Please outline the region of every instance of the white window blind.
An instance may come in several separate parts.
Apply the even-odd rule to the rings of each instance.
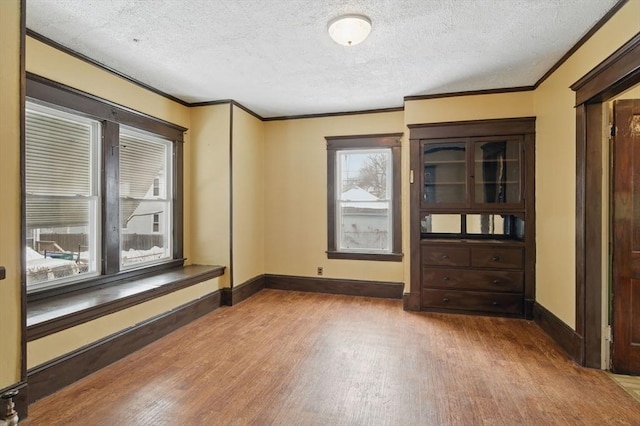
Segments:
[[[148,136],[137,135],[130,131],[126,132],[122,131],[120,138],[120,196],[141,199],[153,196],[154,179],[158,178],[158,197],[166,198],[166,190],[166,185],[162,185],[167,161],[167,153],[170,149],[170,142]],[[151,188],[151,194],[147,194]]]
[[[98,182],[100,125],[98,121],[33,103],[27,102],[25,118],[25,167],[27,263],[27,287],[45,287],[63,281],[74,279],[79,275],[97,273],[99,239],[99,187]]]
[[[120,190],[121,250],[121,263],[123,267],[154,262],[172,257],[171,227],[172,199],[171,172],[172,142],[127,128],[122,128],[120,136],[119,162],[120,178],[119,186]]]
[[[35,105],[30,105],[26,112],[25,138],[26,142],[25,159],[26,165],[27,227],[79,226],[87,224],[91,198],[97,195],[92,169],[92,158],[94,141],[98,132],[98,123],[58,111]]]

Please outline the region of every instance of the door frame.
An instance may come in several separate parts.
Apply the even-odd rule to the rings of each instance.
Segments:
[[[581,365],[593,368],[601,368],[602,322],[602,241],[603,237],[602,228],[602,157],[602,137],[605,124],[602,115],[603,103],[632,87],[640,82],[640,32],[570,87],[576,95],[576,278],[576,333],[581,341],[577,361]]]

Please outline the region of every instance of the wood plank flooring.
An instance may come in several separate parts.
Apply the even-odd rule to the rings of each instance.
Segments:
[[[414,425],[573,425],[640,424],[640,404],[609,378],[605,372],[578,367],[531,321],[498,318],[403,312],[402,301],[319,294],[265,290],[237,306],[221,308],[108,367],[30,406],[30,416],[22,425]]]

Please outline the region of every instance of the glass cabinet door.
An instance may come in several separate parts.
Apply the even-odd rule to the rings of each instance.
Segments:
[[[423,181],[422,202],[424,206],[449,205],[464,206],[467,202],[467,149],[465,140],[460,142],[434,143],[424,143],[422,155],[423,163]]]
[[[522,205],[522,142],[520,138],[494,139],[473,140],[472,144],[474,163],[474,173],[473,204],[489,204],[494,205],[499,204]]]

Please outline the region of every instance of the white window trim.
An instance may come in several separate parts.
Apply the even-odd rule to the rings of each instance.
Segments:
[[[75,197],[65,196],[54,196],[55,198],[72,199],[80,197],[89,201],[89,212],[88,235],[89,239],[88,250],[90,255],[88,264],[90,270],[86,273],[60,278],[56,278],[39,283],[27,284],[29,291],[39,291],[63,286],[101,275],[100,265],[102,240],[101,229],[101,195],[100,190],[101,136],[102,132],[101,123],[97,120],[86,117],[80,114],[65,111],[55,107],[50,107],[29,99],[25,103],[25,111],[51,116],[61,120],[88,125],[91,129],[90,152],[90,189],[91,195],[87,196],[79,195]],[[24,196],[40,198],[50,196],[26,192]]]
[[[387,254],[393,252],[393,190],[392,180],[393,176],[392,153],[390,148],[372,148],[368,149],[343,149],[337,150],[335,159],[336,163],[335,167],[336,173],[335,181],[337,184],[335,188],[334,198],[336,207],[335,211],[336,217],[335,235],[336,241],[336,249],[340,252],[356,253]],[[341,200],[341,185],[343,176],[342,163],[343,156],[348,155],[360,155],[375,154],[378,153],[383,153],[387,156],[386,179],[386,189],[388,197],[382,200],[370,201],[372,203],[387,203],[387,228],[388,232],[387,241],[387,248],[383,249],[367,248],[350,248],[344,247],[343,233],[341,231],[343,227],[343,223],[342,204],[351,201],[345,201]],[[360,203],[367,203],[368,201],[357,201]]]
[[[163,234],[168,241],[164,248],[164,255],[160,258],[128,265],[123,265],[122,246],[120,249],[120,270],[125,271],[138,269],[144,267],[165,263],[173,258],[173,254],[174,244],[172,231],[173,217],[174,182],[172,181],[173,171],[173,142],[145,131],[122,125],[120,127],[120,135],[124,135],[162,144],[165,146],[165,178],[164,185],[160,185],[160,195],[144,201],[164,202],[164,216],[160,222],[160,230],[156,233],[152,231],[153,234]],[[122,239],[122,227],[119,230],[120,239]],[[153,194],[153,183],[151,190]]]

